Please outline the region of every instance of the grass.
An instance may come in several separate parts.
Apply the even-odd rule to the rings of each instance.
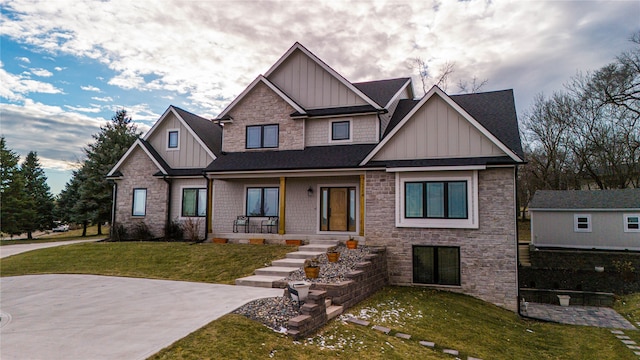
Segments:
[[[36,239],[29,240],[25,239],[14,240],[6,239],[6,235],[0,242],[0,246],[22,244],[41,243],[74,240],[100,238],[105,238],[109,236],[109,226],[102,226],[102,235],[97,235],[97,225],[87,227],[87,236],[82,238],[82,228],[71,230],[64,232],[55,233],[51,232],[40,236]]]
[[[520,319],[516,314],[467,296],[427,289],[400,287],[387,287],[348,312],[372,322],[369,327],[333,320],[316,335],[298,342],[238,315],[227,315],[211,323],[151,357],[155,360],[166,359],[292,359],[360,358],[373,359],[451,359],[451,356],[443,354],[442,349],[449,348],[459,350],[462,360],[468,356],[491,359],[637,359],[633,352],[612,335],[609,329],[554,324]],[[391,328],[392,332],[388,335],[370,329],[373,324]],[[436,349],[429,349],[419,344],[420,339],[436,342]],[[409,341],[392,336],[397,332],[413,335]]]
[[[2,260],[1,271],[2,276],[55,273],[92,274],[203,282],[233,284],[235,279],[252,274],[255,269],[262,267],[292,251],[292,248],[282,245],[263,245],[213,244],[190,245],[186,243],[142,242],[101,242],[99,243],[85,243],[45,249],[16,255]]]

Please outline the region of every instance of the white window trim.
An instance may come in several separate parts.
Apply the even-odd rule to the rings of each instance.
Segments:
[[[625,233],[638,232],[640,232],[640,229],[632,229],[628,228],[629,223],[628,220],[629,218],[634,217],[638,217],[640,220],[640,213],[626,213],[624,214],[623,215],[624,222],[623,224],[624,228],[623,228]]]
[[[178,218],[182,220],[192,218],[206,218],[207,205],[205,203],[205,215],[203,216],[182,216],[183,212],[182,206],[183,207],[184,190],[187,189],[202,189],[206,191],[206,184],[203,188],[203,186],[190,185],[192,186],[181,186],[180,189],[180,201],[178,205],[179,209],[179,214],[180,214]],[[197,213],[197,208],[196,211]]]
[[[591,214],[587,214],[581,213],[579,214],[574,214],[574,232],[592,232],[592,223]],[[578,228],[578,218],[586,218],[587,220],[587,225],[588,227],[586,229]]]
[[[174,129],[167,129],[166,132],[166,150],[169,151],[175,151],[180,150],[180,129],[176,128]],[[171,132],[177,132],[178,136],[178,142],[177,147],[173,148],[169,147],[169,137]]]
[[[329,121],[329,128],[328,139],[329,143],[351,143],[353,138],[353,123],[351,118],[348,118],[344,119],[337,119]],[[348,122],[349,124],[349,139],[333,140],[333,123],[337,123],[338,122]]]
[[[456,171],[454,172],[428,172],[396,173],[396,205],[395,209],[396,223],[396,227],[431,228],[456,228],[479,229],[478,182],[478,171]],[[431,219],[423,218],[417,219],[404,217],[405,201],[405,182],[414,182],[417,181],[467,181],[467,205],[468,219]]]

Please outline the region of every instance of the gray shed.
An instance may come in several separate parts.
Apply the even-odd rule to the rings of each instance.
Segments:
[[[636,189],[602,190],[587,191],[569,190],[565,191],[545,190],[537,191],[534,196],[529,207],[531,219],[532,243],[537,247],[572,248],[582,249],[625,250],[640,251],[640,188]]]

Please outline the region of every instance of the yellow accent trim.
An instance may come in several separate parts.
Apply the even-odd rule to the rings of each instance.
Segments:
[[[361,173],[360,178],[360,223],[359,236],[364,236],[365,216],[365,175]]]
[[[280,177],[280,184],[279,193],[280,191],[279,198],[280,196],[279,203],[279,211],[278,232],[281,236],[285,234],[285,209],[286,179],[285,177]]]

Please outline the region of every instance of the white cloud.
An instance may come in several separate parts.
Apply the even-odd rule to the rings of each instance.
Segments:
[[[0,97],[12,101],[19,101],[24,100],[24,95],[31,93],[37,93],[60,94],[64,92],[62,90],[49,83],[29,79],[26,74],[17,75],[9,73],[2,67],[3,63],[0,63]]]
[[[63,106],[72,111],[78,112],[91,113],[98,113],[103,110],[99,107],[94,107],[96,106],[90,107],[84,107],[80,106],[76,107],[68,105]]]
[[[15,59],[22,62],[27,63],[31,63],[30,59],[26,57],[16,57]]]
[[[113,98],[109,96],[105,96],[107,97],[91,97],[92,100],[104,102],[113,102]]]
[[[45,69],[41,68],[34,68],[30,69],[30,71],[32,74],[40,77],[50,77],[54,74],[53,73]]]
[[[67,69],[62,67],[57,66],[53,68],[55,69],[54,70],[58,71],[59,72],[65,70],[63,69]]]
[[[85,91],[97,92],[101,92],[101,89],[97,87],[89,85],[87,86],[81,86],[81,89]]]

